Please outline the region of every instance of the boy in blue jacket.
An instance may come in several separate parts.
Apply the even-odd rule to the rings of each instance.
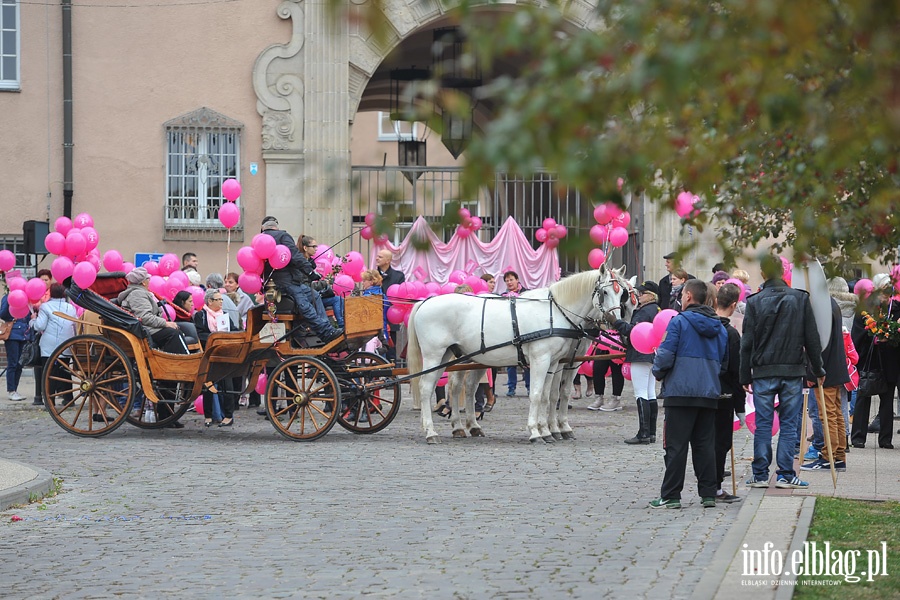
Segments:
[[[721,390],[720,375],[728,357],[727,344],[727,332],[713,309],[706,305],[707,287],[705,282],[694,279],[686,282],[682,291],[683,312],[670,321],[664,338],[656,353],[652,370],[654,376],[663,382],[660,396],[664,398],[665,417],[663,431],[666,469],[659,498],[648,503],[651,508],[680,508],[689,444],[692,452],[694,470],[698,480],[698,489],[704,509],[714,507],[717,488],[715,457],[715,416]]]

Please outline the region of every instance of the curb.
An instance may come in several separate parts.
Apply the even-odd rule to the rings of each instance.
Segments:
[[[13,461],[8,461],[34,472],[36,477],[27,482],[4,490],[0,490],[0,511],[4,511],[13,506],[21,504],[26,504],[37,499],[41,499],[53,491],[54,487],[54,482],[52,474],[42,469],[36,468]]]
[[[803,501],[789,550],[787,556],[792,556],[795,551],[802,551],[803,544],[807,540],[813,516],[816,499],[816,496],[807,496]],[[797,579],[797,574],[792,572],[791,575],[781,577],[790,583],[787,585],[779,585],[775,595],[775,600],[790,600],[792,597],[796,588],[795,584]]]

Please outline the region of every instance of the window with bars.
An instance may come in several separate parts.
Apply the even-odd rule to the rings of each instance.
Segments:
[[[230,178],[239,179],[240,168],[241,124],[206,108],[166,123],[167,148],[165,225],[168,239],[178,239],[178,232],[192,232],[225,233],[225,229],[218,220],[218,208],[226,201],[221,191],[222,182]],[[240,222],[232,231],[243,229]],[[240,208],[240,199],[236,203]]]
[[[20,90],[20,33],[18,0],[0,0],[0,90]]]

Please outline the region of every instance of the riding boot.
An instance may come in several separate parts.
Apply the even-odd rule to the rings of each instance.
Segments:
[[[648,439],[649,443],[655,443],[656,439],[656,427],[658,415],[658,402],[656,399],[652,399],[647,402],[649,409],[649,417],[647,421],[647,426],[645,432],[645,434]]]
[[[644,411],[648,410],[645,408],[646,401],[641,398],[637,398],[636,401],[638,411],[639,425],[639,431],[634,437],[624,440],[626,444],[631,444],[631,445],[647,443],[646,438],[646,422],[649,417],[649,413]]]

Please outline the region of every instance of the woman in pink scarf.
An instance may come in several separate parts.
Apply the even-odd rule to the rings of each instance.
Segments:
[[[201,343],[205,345],[210,335],[217,332],[239,331],[238,327],[223,310],[223,292],[218,289],[212,288],[205,291],[203,308],[195,313],[193,319]],[[210,427],[212,423],[213,405],[213,394],[218,393],[223,416],[223,420],[218,427],[229,427],[233,426],[234,398],[230,384],[230,378],[225,378],[215,386],[207,385],[203,392],[203,403],[206,427]]]

